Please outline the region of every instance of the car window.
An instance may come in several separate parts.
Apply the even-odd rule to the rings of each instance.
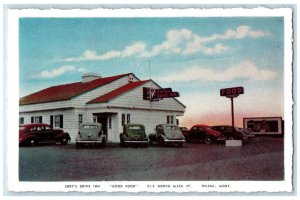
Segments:
[[[23,126],[19,126],[19,131],[24,130],[26,128]]]
[[[29,131],[35,131],[36,129],[36,127],[32,127],[32,129],[31,127]]]
[[[38,126],[40,127],[36,127],[36,131],[41,131],[42,129],[42,127]]]
[[[128,129],[131,130],[142,130],[142,127],[138,126],[129,126]]]
[[[96,125],[84,125],[83,128],[86,129],[97,129],[99,127]]]
[[[44,126],[44,129],[47,130],[51,130],[51,127],[49,126]]]
[[[197,130],[197,126],[196,128],[195,126],[190,129],[192,130]]]
[[[169,130],[178,130],[178,127],[176,126],[166,126],[166,129]]]

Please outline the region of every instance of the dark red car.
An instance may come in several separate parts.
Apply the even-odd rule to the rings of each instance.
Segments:
[[[62,144],[67,144],[70,140],[71,139],[68,133],[65,133],[63,130],[53,129],[50,125],[46,124],[40,123],[38,124],[29,124],[19,125],[19,145],[26,145],[35,146],[42,143],[56,143],[58,142]]]
[[[198,124],[191,127],[191,128],[185,136],[187,142],[203,142],[207,144],[211,144],[214,141],[222,141],[226,140],[226,137],[221,133],[212,129],[207,125],[202,124]]]

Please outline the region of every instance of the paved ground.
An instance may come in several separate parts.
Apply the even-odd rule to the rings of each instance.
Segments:
[[[74,144],[64,145],[53,145],[33,147],[20,147],[19,151],[20,155],[19,161],[19,175],[20,181],[100,181],[105,180],[109,181],[122,180],[134,181],[163,180],[230,180],[283,180],[284,176],[284,163],[283,138],[261,137],[257,137],[240,147],[227,147],[223,144],[185,144],[183,148],[171,147],[164,147],[150,146],[146,148],[122,148],[117,145],[109,145],[104,148],[85,148],[77,150]]]

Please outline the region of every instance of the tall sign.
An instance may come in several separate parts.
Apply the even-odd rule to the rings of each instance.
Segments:
[[[233,99],[237,97],[241,94],[244,94],[244,88],[240,86],[241,87],[226,88],[220,89],[220,96],[226,96],[226,97],[231,99],[231,106],[232,122],[232,131],[234,131],[234,106]]]
[[[157,101],[162,99],[167,98],[179,97],[179,93],[177,92],[173,92],[171,88],[166,88],[156,89],[144,87],[143,90],[143,98],[144,100]]]

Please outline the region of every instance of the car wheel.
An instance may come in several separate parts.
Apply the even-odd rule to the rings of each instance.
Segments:
[[[233,136],[229,136],[228,139],[229,140],[234,140],[234,137]]]
[[[102,140],[102,146],[105,146],[106,145],[106,141],[104,137]]]
[[[212,141],[211,137],[207,136],[206,136],[204,141],[206,145],[207,144],[211,144],[212,142]]]
[[[181,148],[183,145],[183,143],[177,143],[177,147]]]
[[[33,146],[37,146],[38,142],[37,140],[33,139],[32,138],[29,142],[30,146],[35,147]]]
[[[81,144],[80,143],[76,143],[76,149],[80,148],[81,146]]]
[[[64,137],[61,141],[62,146],[63,145],[66,145],[68,142],[69,141],[65,138]]]
[[[158,142],[159,146],[163,146],[165,143],[163,139],[164,138],[159,138]]]

